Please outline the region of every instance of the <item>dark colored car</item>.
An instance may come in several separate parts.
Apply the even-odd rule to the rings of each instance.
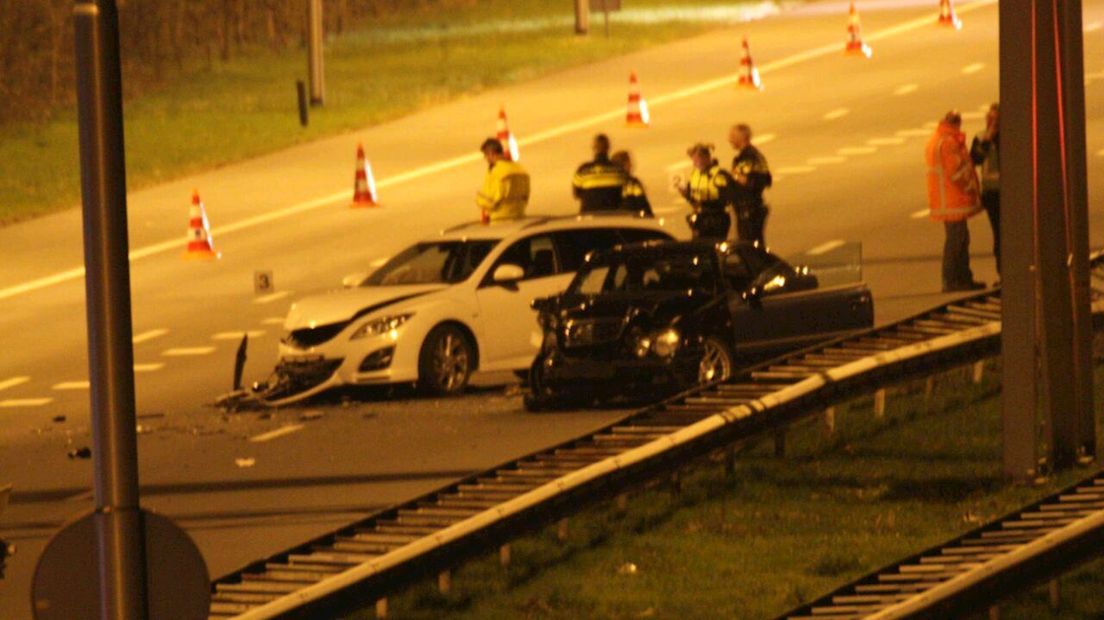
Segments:
[[[694,385],[722,381],[739,367],[872,326],[874,305],[869,290],[862,282],[821,289],[809,268],[793,266],[755,244],[691,242],[651,242],[622,246],[589,257],[563,294],[533,301],[545,337],[530,371],[530,391],[525,404],[530,409],[585,405],[595,401],[624,397],[636,400],[673,394]]]

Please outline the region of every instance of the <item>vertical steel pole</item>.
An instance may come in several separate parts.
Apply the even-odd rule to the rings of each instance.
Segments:
[[[86,288],[98,566],[100,589],[100,617],[104,620],[137,620],[147,618],[146,573],[138,486],[128,248],[118,18],[115,0],[76,0],[74,7],[76,71],[77,80]]]
[[[322,0],[308,0],[308,63],[311,105],[320,106],[324,104],[324,90],[323,41],[324,34],[322,12]]]
[[[575,33],[579,35],[586,35],[589,31],[589,19],[590,15],[589,0],[574,0],[575,12]]]

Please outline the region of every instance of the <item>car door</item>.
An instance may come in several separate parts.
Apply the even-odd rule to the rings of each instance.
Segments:
[[[481,369],[486,370],[515,370],[527,368],[539,348],[541,332],[530,304],[533,299],[552,295],[564,289],[570,281],[572,274],[564,272],[560,267],[553,238],[548,234],[538,234],[515,241],[499,256],[476,291],[484,339],[481,345]],[[492,278],[496,270],[503,264],[513,264],[522,268],[524,275],[520,280],[509,283],[495,283]]]

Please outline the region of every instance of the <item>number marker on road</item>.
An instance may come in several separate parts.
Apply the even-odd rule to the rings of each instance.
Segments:
[[[823,117],[824,120],[835,120],[843,117],[849,114],[850,110],[847,108],[837,108],[825,114]]]
[[[969,75],[981,71],[985,67],[985,63],[977,62],[968,65],[962,68],[961,73]]]
[[[215,347],[211,346],[200,346],[198,347],[187,347],[171,348],[161,352],[162,356],[173,357],[200,356],[209,354],[215,351]]]
[[[902,96],[910,94],[918,90],[918,84],[909,84],[902,85],[896,88],[892,93],[896,96]]]
[[[246,330],[244,331],[236,331],[218,332],[212,336],[212,340],[240,340],[245,334],[251,339],[259,338],[266,333],[264,330]]]
[[[0,390],[2,390],[17,386],[26,383],[30,381],[30,378],[25,376],[17,376],[11,378],[0,381]]]
[[[290,295],[290,291],[281,291],[257,297],[253,301],[257,304],[266,304],[286,297]]]
[[[152,329],[134,336],[132,339],[133,344],[140,344],[163,336],[169,333],[168,329],[158,328],[160,329]]]
[[[41,398],[32,398],[14,399],[0,400],[0,408],[40,407],[46,405],[53,401],[53,398],[47,397]]]
[[[808,255],[812,255],[814,256],[822,254],[842,246],[845,245],[845,241],[840,239],[829,241],[814,247],[807,252]]]
[[[296,432],[304,428],[304,424],[290,424],[249,438],[249,441],[253,443],[260,443],[269,441],[276,438]]]
[[[52,386],[52,389],[57,390],[85,390],[90,388],[90,381],[69,381],[67,382],[61,382]]]

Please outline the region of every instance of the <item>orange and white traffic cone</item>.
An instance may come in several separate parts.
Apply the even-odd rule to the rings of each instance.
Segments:
[[[852,55],[861,55],[869,59],[872,54],[871,48],[863,42],[861,34],[861,26],[859,14],[855,6],[854,0],[851,0],[849,13],[848,34],[848,40],[845,46],[845,53]]]
[[[366,159],[363,146],[358,144],[356,159],[356,166],[354,184],[354,195],[350,207],[374,207],[379,206],[377,199],[376,186],[370,165]]]
[[[940,0],[940,13],[938,19],[938,24],[940,25],[952,27],[957,30],[962,28],[962,22],[957,16],[954,9],[953,0]]]
[[[211,260],[220,258],[221,254],[213,250],[213,240],[210,233],[208,220],[197,190],[193,190],[191,205],[189,211],[189,229],[187,234],[186,249],[183,258],[192,259]]]
[[[740,87],[762,90],[762,86],[757,68],[755,66],[751,56],[747,37],[745,35],[742,40],[742,49],[740,61],[740,73],[738,83]]]
[[[650,117],[646,101],[642,97],[636,73],[634,71],[630,73],[629,82],[629,89],[626,119],[626,125],[629,127],[639,127],[644,128],[648,126],[650,122]]]
[[[496,137],[503,147],[506,158],[510,161],[519,161],[519,155],[517,142],[508,127],[507,119],[504,107],[500,107],[498,116]]]

